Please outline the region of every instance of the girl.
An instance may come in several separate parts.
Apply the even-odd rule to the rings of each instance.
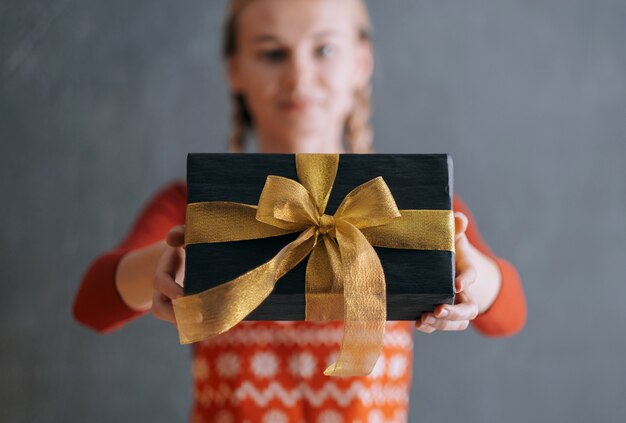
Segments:
[[[470,213],[459,197],[454,195],[456,235],[456,304],[439,306],[416,322],[387,322],[384,350],[371,374],[365,377],[326,377],[322,373],[337,354],[342,333],[342,322],[243,322],[215,338],[193,344],[194,401],[190,416],[193,421],[286,423],[291,422],[406,422],[412,365],[412,327],[429,334],[437,330],[465,330],[470,323],[484,336],[509,336],[518,332],[525,324],[526,308],[521,282],[513,265],[492,253],[481,237]],[[233,0],[230,4],[224,35],[224,50],[229,85],[234,102],[233,127],[228,150],[242,151],[248,130],[254,130],[260,152],[284,153],[307,152],[334,153],[349,152],[364,153],[373,152],[370,124],[370,83],[373,61],[368,15],[362,0]],[[184,259],[183,237],[186,205],[186,183],[177,181],[166,186],[144,207],[126,238],[114,249],[97,257],[84,275],[74,306],[75,319],[101,333],[109,332],[150,311],[155,317],[175,324],[171,300],[183,295]]]

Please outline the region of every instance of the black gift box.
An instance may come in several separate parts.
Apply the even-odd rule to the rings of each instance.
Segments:
[[[337,173],[325,213],[332,215],[346,195],[355,187],[381,175],[389,187],[399,209],[425,209],[452,210],[452,160],[448,154],[340,154]],[[383,266],[386,282],[387,320],[417,320],[423,312],[431,311],[440,303],[452,304],[454,299],[455,259],[452,251],[398,249],[374,247]],[[256,205],[268,175],[277,175],[298,181],[294,154],[240,153],[189,153],[187,159],[188,203],[211,201],[229,201]],[[186,245],[184,295],[195,294],[233,279],[269,260],[284,246],[298,237],[299,232],[262,239]],[[308,256],[278,281],[272,293],[260,306],[247,316],[244,320],[305,320],[305,272]]]

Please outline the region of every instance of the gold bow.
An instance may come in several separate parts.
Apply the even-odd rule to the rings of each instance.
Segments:
[[[310,254],[306,269],[305,291],[306,295],[306,321],[344,320],[344,333],[337,360],[323,372],[328,376],[364,376],[370,374],[382,350],[386,318],[386,283],[382,266],[373,246],[379,247],[454,251],[454,221],[452,210],[399,210],[387,185],[380,176],[358,186],[346,196],[333,216],[324,213],[337,172],[339,154],[295,154],[299,182],[275,175],[268,176],[257,206],[233,202],[213,201],[187,204],[185,244],[221,242],[264,238],[302,231],[296,239],[281,249],[272,259],[234,279],[199,293],[172,300],[181,344],[196,342],[225,332],[241,321],[268,297],[279,279]]]

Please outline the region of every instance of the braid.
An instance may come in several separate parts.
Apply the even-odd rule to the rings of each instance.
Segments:
[[[248,114],[246,106],[242,96],[234,95],[233,98],[233,111],[231,119],[231,132],[228,147],[229,152],[234,153],[238,153],[243,151],[245,143],[248,127],[249,129]]]
[[[373,141],[372,130],[370,121],[371,111],[371,86],[369,83],[367,86],[355,92],[355,102],[354,109],[348,117],[346,124],[345,138],[349,151],[353,153],[373,153]]]
[[[231,97],[232,101],[231,130],[230,136],[228,142],[228,152],[242,152],[244,148],[248,131],[252,128],[252,119],[244,98],[242,94],[232,93]],[[249,2],[249,0],[230,0],[226,19],[224,23],[222,45],[222,55],[225,60],[236,53],[236,17]]]

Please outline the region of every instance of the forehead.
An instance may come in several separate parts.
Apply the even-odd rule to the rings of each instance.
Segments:
[[[356,35],[356,16],[353,0],[252,0],[240,13],[237,19],[238,36],[240,41],[244,43],[253,42],[261,36],[270,35],[284,42],[299,42],[323,34],[334,34],[338,36],[352,37]]]

